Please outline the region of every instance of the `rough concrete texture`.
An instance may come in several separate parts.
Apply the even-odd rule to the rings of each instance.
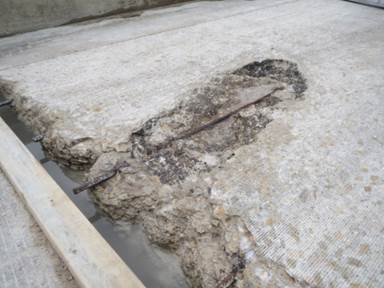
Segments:
[[[43,0],[2,0],[0,4],[0,37],[13,34],[41,29],[60,25],[71,22],[76,22],[99,17],[103,15],[113,15],[120,13],[163,5],[173,4],[184,0],[112,0],[106,1],[98,0],[94,1],[76,0],[66,1],[68,0],[53,0],[49,1]],[[127,14],[120,17],[129,17],[133,14]]]
[[[21,200],[18,196],[1,171],[0,172],[0,187],[1,193],[0,210],[1,214],[0,221],[0,251],[1,255],[0,274],[0,286],[4,288],[24,287],[45,288],[51,287],[60,288],[73,288],[78,287],[65,265],[57,255],[40,229],[26,209]]]
[[[99,176],[118,167],[117,175],[94,190],[95,199],[112,217],[142,222],[151,240],[174,251],[182,258],[185,271],[195,287],[226,287],[234,282],[238,287],[380,287],[384,285],[383,187],[384,103],[384,55],[384,10],[342,1],[265,1],[228,1],[199,2],[145,12],[138,18],[108,20],[41,31],[0,40],[0,72],[3,93],[13,98],[22,118],[45,136],[43,144],[54,157],[69,165],[79,167],[96,163],[91,169],[90,178]],[[264,94],[269,96],[251,102]]]
[[[371,5],[379,7],[384,7],[384,0],[353,0],[353,2],[362,3],[364,4]]]

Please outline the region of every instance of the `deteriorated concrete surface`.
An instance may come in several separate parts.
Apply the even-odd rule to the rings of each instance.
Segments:
[[[73,288],[78,287],[69,271],[53,249],[41,230],[33,219],[12,187],[1,171],[0,172],[0,245],[1,262],[0,267],[0,287],[5,288],[27,287],[40,288]]]
[[[384,283],[384,148],[384,10],[342,1],[321,0],[227,1],[198,2],[144,12],[140,17],[113,19],[40,31],[0,40],[0,73],[2,93],[13,99],[22,118],[45,136],[43,144],[52,156],[73,167],[93,166],[90,177],[101,175],[123,163],[116,176],[94,189],[95,199],[112,218],[142,222],[151,240],[172,250],[181,257],[185,271],[195,287],[226,287],[233,283],[239,287],[382,287]],[[299,96],[290,76],[299,76],[303,88]],[[242,99],[255,100],[263,92],[267,97],[248,105],[238,106]],[[265,73],[256,72],[265,63],[274,63]],[[192,107],[203,107],[204,100],[209,108],[202,111]],[[228,109],[237,112],[225,117]]]

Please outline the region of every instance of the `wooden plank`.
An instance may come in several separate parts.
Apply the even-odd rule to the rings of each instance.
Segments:
[[[21,197],[25,202],[27,207],[51,243],[62,258],[81,287],[88,288],[140,288],[145,287],[141,282],[97,231],[88,221],[80,211],[28,150],[0,117],[0,167]]]

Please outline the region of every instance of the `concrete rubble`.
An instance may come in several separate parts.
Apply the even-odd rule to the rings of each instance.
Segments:
[[[115,176],[91,190],[94,200],[113,218],[141,223],[151,241],[168,249],[180,256],[186,274],[194,287],[379,287],[384,286],[384,206],[383,202],[384,172],[384,32],[384,10],[342,1],[316,0],[237,1],[239,0],[195,2],[146,11],[139,17],[106,19],[86,24],[71,25],[0,39],[0,92],[13,100],[20,116],[39,134],[44,135],[42,143],[50,155],[65,165],[78,169],[89,169],[89,178],[94,179],[120,166]]]

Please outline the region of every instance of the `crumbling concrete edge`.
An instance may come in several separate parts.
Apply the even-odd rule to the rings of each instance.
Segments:
[[[214,287],[219,283],[225,283],[237,281],[241,284],[241,275],[248,272],[246,267],[240,268],[246,257],[247,251],[241,249],[241,239],[234,234],[239,234],[239,229],[244,230],[242,221],[235,215],[228,214],[220,205],[209,200],[209,184],[201,188],[202,193],[199,197],[202,207],[201,211],[197,211],[198,217],[204,224],[206,219],[214,219],[211,221],[217,223],[210,227],[216,227],[211,231],[206,231],[206,227],[197,225],[198,234],[202,234],[202,237],[198,236],[200,243],[195,243],[197,238],[188,242],[183,241],[167,239],[160,235],[164,232],[157,231],[159,224],[151,225],[156,221],[156,216],[150,212],[153,207],[137,207],[136,209],[145,211],[148,210],[146,214],[137,218],[135,215],[121,215],[125,211],[122,206],[112,198],[122,194],[119,189],[125,190],[118,183],[127,175],[134,174],[138,171],[144,171],[147,169],[140,165],[133,173],[128,167],[127,171],[119,171],[116,178],[114,178],[93,190],[93,195],[95,195],[95,201],[113,218],[118,219],[121,217],[131,221],[136,221],[143,224],[151,241],[172,250],[182,258],[191,260],[184,261],[184,270],[192,281],[193,285],[208,287]],[[17,84],[2,80],[0,83],[0,92],[7,97],[15,99],[15,106],[18,111],[21,118],[34,128],[39,129],[38,133],[46,133],[42,143],[51,156],[63,163],[74,168],[77,164],[82,168],[88,168],[97,160],[102,163],[100,168],[95,164],[91,171],[91,176],[95,176],[103,170],[108,170],[108,167],[103,167],[105,160],[102,158],[109,153],[116,153],[115,165],[119,159],[122,159],[131,153],[135,154],[133,142],[127,151],[110,151],[94,150],[89,154],[85,155],[76,155],[73,149],[77,145],[86,143],[90,144],[90,147],[95,147],[94,139],[88,137],[74,140],[63,139],[54,131],[60,128],[56,125],[60,118],[52,119],[52,115],[49,115],[43,105],[29,103],[27,99],[21,95],[16,88]],[[248,87],[252,81],[252,77],[264,77],[267,70],[271,69],[272,72],[279,74],[279,65],[275,67],[267,59],[265,62],[256,62],[245,66],[233,72],[234,83],[238,83],[237,76],[244,77],[246,83],[244,87]],[[287,63],[282,60],[273,60],[282,65],[288,65],[288,69],[289,73],[282,75],[282,78],[295,94],[295,98],[301,98],[306,88],[306,84],[297,71],[297,66]],[[158,197],[153,195],[162,191],[165,186],[154,176],[146,175],[143,177],[148,177],[149,182],[143,181],[136,181],[141,182],[148,187],[156,187],[148,199],[148,195],[134,195],[130,202],[148,203],[150,197]],[[207,259],[211,261],[221,262],[211,272],[198,269],[210,269],[213,265],[208,266],[204,259],[200,267],[196,270],[196,257],[204,257],[204,255],[195,255],[196,251],[204,253],[204,245],[209,246],[209,243],[214,243],[218,245],[212,248],[216,254],[212,255],[214,259]],[[290,276],[282,267],[278,267],[275,263],[270,263],[258,255],[258,265],[263,266],[276,272],[281,281],[288,282],[299,287],[305,287]],[[187,204],[182,202],[186,199],[192,203],[195,196],[189,197],[188,193],[196,188],[192,184],[190,188],[185,184],[180,190],[185,190],[184,199],[170,197],[171,201],[178,201],[180,205],[180,210],[184,210]],[[172,113],[179,113],[170,111],[161,113],[161,115],[142,125],[149,131],[156,126],[156,121],[172,117]],[[116,189],[117,194],[110,199],[104,198],[109,194],[104,191],[111,188]],[[280,101],[268,100],[269,98],[265,101],[265,105],[274,105]],[[196,131],[194,129],[181,135],[193,136],[201,131],[194,133],[189,133]],[[293,76],[293,79],[298,76],[297,81],[290,81],[289,76]],[[228,81],[224,78],[215,80],[217,84],[221,81]],[[200,213],[204,210],[210,215],[204,215]],[[269,120],[260,126],[265,128]],[[118,214],[114,214],[115,208],[119,208]],[[141,133],[133,132],[134,138]],[[181,137],[175,139],[170,138],[172,140],[179,140],[186,137]],[[175,223],[178,221],[176,218],[170,221]],[[191,127],[196,125],[192,120]],[[227,236],[234,239],[228,241]],[[191,217],[186,214],[181,217]],[[107,204],[110,200],[114,204]],[[191,179],[191,183],[197,182]],[[186,179],[175,179],[184,181]],[[184,242],[184,246],[179,244]],[[277,84],[272,81],[271,84]],[[145,137],[146,130],[143,135]],[[247,144],[246,140],[243,144]]]
[[[143,288],[144,286],[123,261],[110,246],[57,184],[5,123],[1,118],[0,121],[0,151],[0,166],[12,185],[24,201],[28,209],[46,236],[65,263],[80,286],[85,288],[106,287],[122,287]]]

